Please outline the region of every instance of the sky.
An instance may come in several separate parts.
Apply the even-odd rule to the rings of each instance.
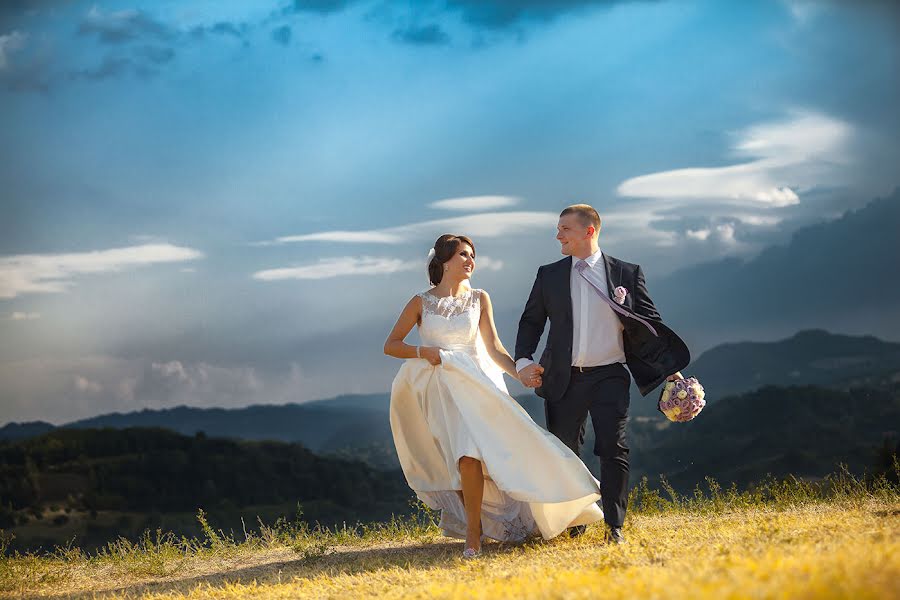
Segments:
[[[560,258],[554,231],[559,210],[577,201],[593,204],[602,215],[601,249],[643,267],[649,282],[690,266],[727,257],[750,258],[807,225],[830,220],[900,187],[900,10],[894,2],[710,1],[447,0],[394,2],[353,0],[144,2],[7,0],[0,10],[0,422],[38,420],[61,423],[98,414],[185,405],[236,407],[259,403],[300,402],[348,393],[386,392],[400,363],[382,355],[383,340],[408,298],[427,287],[424,256],[437,236],[451,231],[474,238],[478,262],[472,284],[490,291],[502,340],[512,350],[518,318],[538,266]]]

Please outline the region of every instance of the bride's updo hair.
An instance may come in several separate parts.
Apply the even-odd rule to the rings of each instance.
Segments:
[[[434,254],[427,267],[429,279],[432,285],[436,286],[441,282],[444,271],[444,264],[458,251],[460,244],[468,244],[474,253],[475,247],[471,240],[467,237],[462,235],[444,234],[437,239],[434,245]]]

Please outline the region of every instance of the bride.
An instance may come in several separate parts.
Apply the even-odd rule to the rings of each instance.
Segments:
[[[433,287],[414,296],[403,309],[384,346],[385,354],[405,360],[392,384],[390,418],[395,445],[407,482],[425,504],[441,512],[440,526],[446,535],[465,539],[464,557],[477,556],[485,536],[500,541],[520,541],[538,533],[548,540],[570,527],[601,521],[599,484],[579,458],[553,435],[538,426],[508,393],[501,372],[517,377],[514,362],[501,343],[495,327],[490,297],[484,290],[470,288],[469,280],[475,268],[475,246],[466,236],[446,234],[438,238],[429,254],[428,275]],[[417,324],[422,346],[412,346],[403,341]]]

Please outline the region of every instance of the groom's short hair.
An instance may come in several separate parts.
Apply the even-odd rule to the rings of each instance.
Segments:
[[[575,214],[580,222],[584,227],[593,226],[596,234],[600,229],[601,223],[601,219],[597,211],[589,205],[585,204],[576,204],[567,207],[560,213],[560,217],[569,214]]]

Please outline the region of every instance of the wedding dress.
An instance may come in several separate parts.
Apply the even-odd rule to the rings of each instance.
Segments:
[[[600,497],[600,485],[580,459],[554,435],[541,428],[507,392],[500,368],[489,358],[478,328],[481,310],[481,290],[470,289],[460,296],[439,298],[427,291],[419,294],[423,305],[419,334],[423,345],[439,347],[442,364],[434,366],[424,359],[406,359],[392,383],[390,417],[393,436],[403,472],[411,488],[426,505],[441,512],[440,528],[450,537],[466,538],[466,513],[457,491],[462,489],[457,460],[464,455],[481,460],[485,479],[482,519],[484,535],[499,541],[520,541],[538,534],[549,540],[569,527],[601,521],[604,517],[596,502]]]

